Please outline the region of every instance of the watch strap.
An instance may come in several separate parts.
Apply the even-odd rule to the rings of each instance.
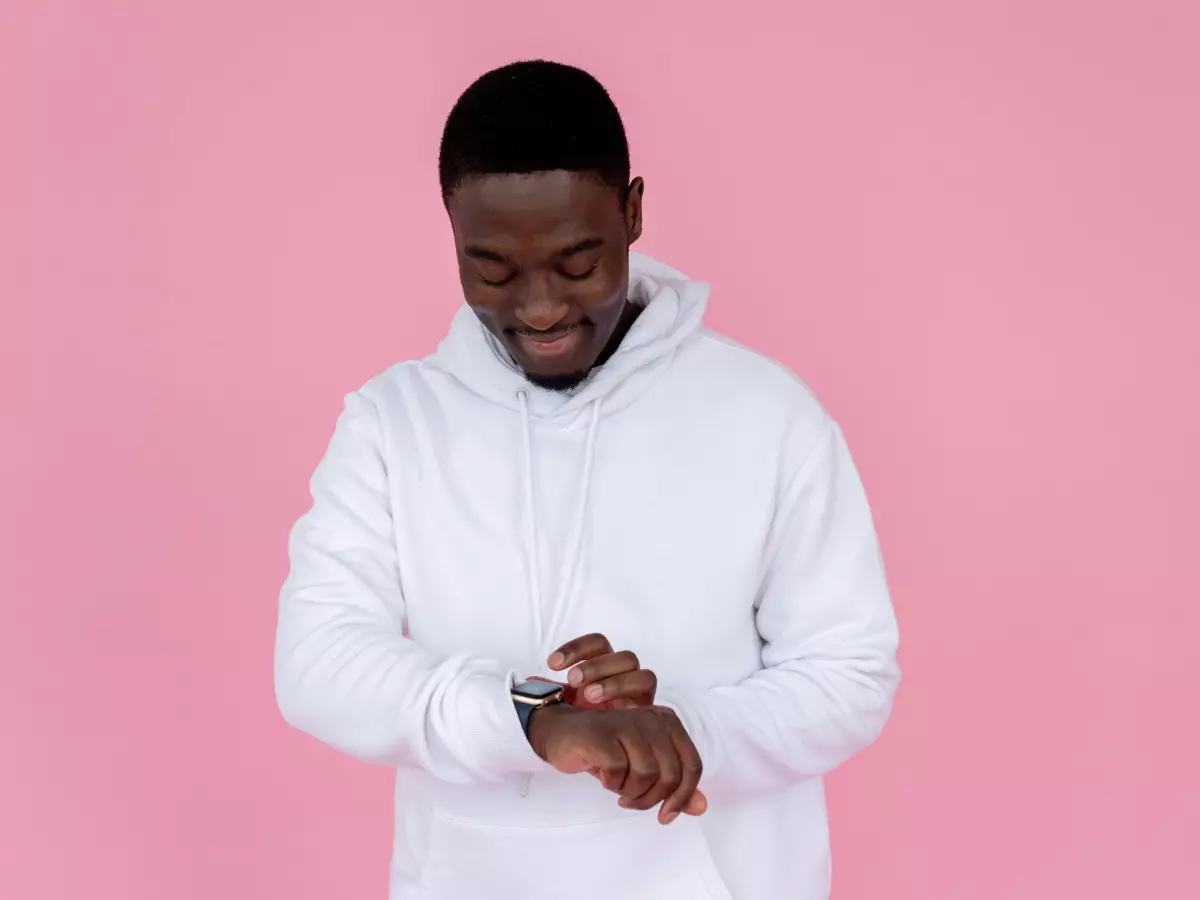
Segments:
[[[563,702],[564,696],[560,686],[557,691],[539,699],[519,696],[515,692],[511,695],[523,733],[528,737],[529,725],[533,712],[544,707]]]
[[[534,710],[541,708],[540,704],[536,705],[531,703],[523,702],[514,698],[513,702],[516,709],[523,733],[528,737],[529,729],[529,723]]]

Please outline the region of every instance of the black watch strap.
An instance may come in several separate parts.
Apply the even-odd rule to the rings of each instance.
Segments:
[[[512,691],[512,699],[523,731],[528,738],[529,726],[533,712],[546,706],[562,702],[563,694],[561,685],[538,680],[539,681],[527,681],[515,686]]]
[[[530,720],[533,712],[542,707],[519,701],[514,699],[514,703],[523,733],[528,737]]]

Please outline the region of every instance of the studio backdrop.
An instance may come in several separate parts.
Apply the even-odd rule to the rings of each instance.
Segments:
[[[627,121],[636,172],[646,178],[644,250],[713,285],[709,324],[794,368],[843,424],[872,501],[901,623],[904,679],[884,738],[829,779],[836,900],[1194,900],[1200,893],[1197,661],[1200,626],[1200,349],[1200,8],[1193,2],[1006,2],[496,3],[5,0],[0,10],[0,896],[16,900],[384,897],[391,836],[391,773],[347,760],[283,724],[272,693],[272,643],[289,526],[307,505],[307,480],[326,445],[343,396],[397,360],[430,353],[462,299],[435,170],[439,128],[456,95],[482,71],[514,59],[544,57],[584,66],[607,84]]]

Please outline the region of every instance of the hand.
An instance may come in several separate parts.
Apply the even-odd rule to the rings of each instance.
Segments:
[[[702,770],[702,761],[692,741],[674,711],[664,707],[642,707],[620,710],[579,710],[560,703],[534,711],[529,723],[529,741],[537,754],[561,772],[570,774],[587,772],[597,778],[604,787],[620,795],[619,805],[628,809],[648,810],[661,803],[657,817],[661,824],[670,824],[681,812],[700,816],[707,808],[707,800],[698,788]]]
[[[578,708],[613,710],[653,705],[657,686],[657,678],[651,670],[639,668],[639,659],[630,651],[614,652],[612,645],[603,634],[589,634],[566,643],[551,655],[548,662],[551,669],[561,671],[570,668],[564,693],[566,702]]]

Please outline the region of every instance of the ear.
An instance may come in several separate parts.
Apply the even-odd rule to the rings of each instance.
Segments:
[[[627,197],[625,207],[625,218],[628,244],[632,245],[642,235],[643,219],[644,180],[640,177],[635,177],[631,183],[627,192]]]

